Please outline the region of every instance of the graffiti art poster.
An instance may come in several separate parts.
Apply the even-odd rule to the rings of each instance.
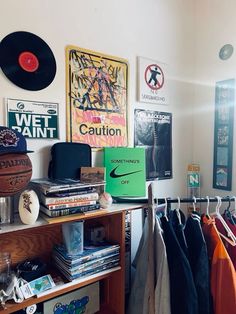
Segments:
[[[151,110],[135,109],[134,114],[135,123],[134,126],[134,147],[144,147],[146,152],[146,180],[163,179],[167,179],[172,178],[172,114],[168,112],[153,111]]]
[[[66,50],[66,58],[67,64],[66,68],[67,74],[67,140],[73,142],[86,143],[95,148],[106,147],[110,147],[127,146],[127,115],[128,83],[128,64],[127,60],[122,59],[72,46],[68,46]]]
[[[168,83],[167,64],[157,61],[152,60],[147,58],[139,57],[138,60],[139,71],[138,78],[138,101],[143,102],[166,105],[169,103],[168,87]]]

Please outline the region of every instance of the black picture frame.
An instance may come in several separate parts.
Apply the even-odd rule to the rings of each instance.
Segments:
[[[231,191],[232,189],[232,172],[233,150],[233,140],[234,118],[235,92],[235,79],[229,79],[222,81],[216,82],[215,95],[215,113],[214,136],[214,150],[213,173],[213,188],[222,190]]]

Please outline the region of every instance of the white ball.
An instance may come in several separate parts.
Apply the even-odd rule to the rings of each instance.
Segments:
[[[101,194],[99,200],[100,205],[104,208],[109,208],[107,207],[111,206],[113,199],[112,201],[112,197],[109,193],[105,192]]]
[[[31,190],[26,190],[21,193],[19,200],[19,204],[18,208],[21,221],[25,224],[34,224],[36,221],[38,217],[39,213],[39,206],[40,208],[38,197],[35,191]]]

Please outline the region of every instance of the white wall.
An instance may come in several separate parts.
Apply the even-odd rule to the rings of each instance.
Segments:
[[[218,0],[199,0],[195,1],[196,23],[196,39],[195,43],[196,57],[196,82],[195,97],[196,101],[194,111],[194,135],[193,139],[194,145],[194,158],[195,162],[200,164],[202,176],[202,195],[208,195],[212,196],[219,195],[223,196],[236,194],[236,184],[235,177],[236,173],[235,162],[235,157],[233,160],[232,191],[224,192],[220,190],[212,188],[213,174],[214,113],[215,99],[215,82],[236,77],[236,50],[230,59],[223,61],[218,57],[219,51],[222,46],[229,43],[236,49],[236,38],[235,34],[236,22],[235,18],[236,2],[233,0],[222,1]],[[236,145],[234,145],[233,156],[235,156],[236,150]],[[236,137],[236,127],[234,127],[234,141]]]
[[[167,106],[149,105],[148,109],[169,111],[173,113],[173,159],[174,179],[163,181],[157,184],[160,195],[167,192],[168,196],[185,193],[186,169],[187,164],[192,161],[191,146],[192,127],[191,116],[192,88],[188,81],[192,74],[192,54],[193,38],[192,34],[193,22],[193,1],[185,0],[156,0],[138,1],[132,0],[128,1],[122,0],[118,1],[104,0],[99,1],[93,0],[83,1],[79,0],[59,1],[53,0],[49,1],[45,0],[37,1],[23,0],[19,1],[9,0],[0,2],[1,22],[0,34],[1,38],[12,32],[22,30],[34,33],[46,41],[53,51],[57,62],[57,73],[55,79],[50,86],[43,90],[34,92],[21,89],[11,83],[4,75],[0,72],[0,97],[2,104],[0,111],[0,124],[5,125],[4,97],[33,100],[59,102],[60,106],[60,142],[66,139],[65,100],[65,46],[71,44],[81,47],[94,50],[128,59],[130,66],[129,103],[129,124],[130,134],[129,145],[133,146],[133,107],[147,108],[147,104],[138,104],[136,100],[136,94],[137,56],[143,56],[167,63],[172,77],[171,86],[171,104]],[[33,164],[33,177],[41,177],[47,174],[50,147],[54,142],[50,140],[28,140],[28,146],[36,152],[30,155]],[[101,164],[102,157],[94,154],[94,164]]]
[[[65,46],[70,44],[81,47],[128,59],[130,66],[129,95],[129,145],[133,146],[133,108],[146,108],[153,110],[173,112],[173,179],[156,182],[156,194],[161,197],[167,196],[174,197],[178,195],[182,196],[186,195],[186,165],[192,161],[192,103],[194,90],[192,85],[194,50],[194,21],[193,0],[122,0],[118,1],[110,0],[70,0],[66,1],[50,0],[23,0],[19,1],[9,0],[0,2],[1,17],[0,22],[0,39],[12,32],[22,30],[34,33],[46,41],[54,53],[57,63],[57,73],[55,79],[50,86],[43,90],[34,92],[21,89],[11,83],[4,75],[0,72],[0,97],[2,104],[0,108],[0,124],[5,125],[4,97],[42,101],[59,102],[60,106],[60,141],[65,141],[66,136],[65,77]],[[170,105],[164,106],[141,104],[136,101],[137,55],[168,63],[170,78]],[[44,140],[28,140],[28,146],[35,151],[30,157],[33,163],[33,177],[42,177],[47,175],[49,156],[49,150],[54,141]],[[93,153],[93,164],[98,165],[102,163],[102,153]],[[133,248],[134,252],[139,241],[137,236]],[[140,229],[140,223],[133,224],[134,229]],[[134,215],[138,221],[139,212]]]

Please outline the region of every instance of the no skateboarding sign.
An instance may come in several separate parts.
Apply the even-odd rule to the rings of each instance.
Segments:
[[[158,90],[158,89],[162,88],[162,87],[164,83],[164,74],[160,66],[156,64],[151,64],[150,66],[149,64],[145,71],[145,79],[147,86],[154,90]]]
[[[166,72],[166,64],[140,57],[139,58],[139,101],[151,103],[162,104],[166,105],[168,102]]]

